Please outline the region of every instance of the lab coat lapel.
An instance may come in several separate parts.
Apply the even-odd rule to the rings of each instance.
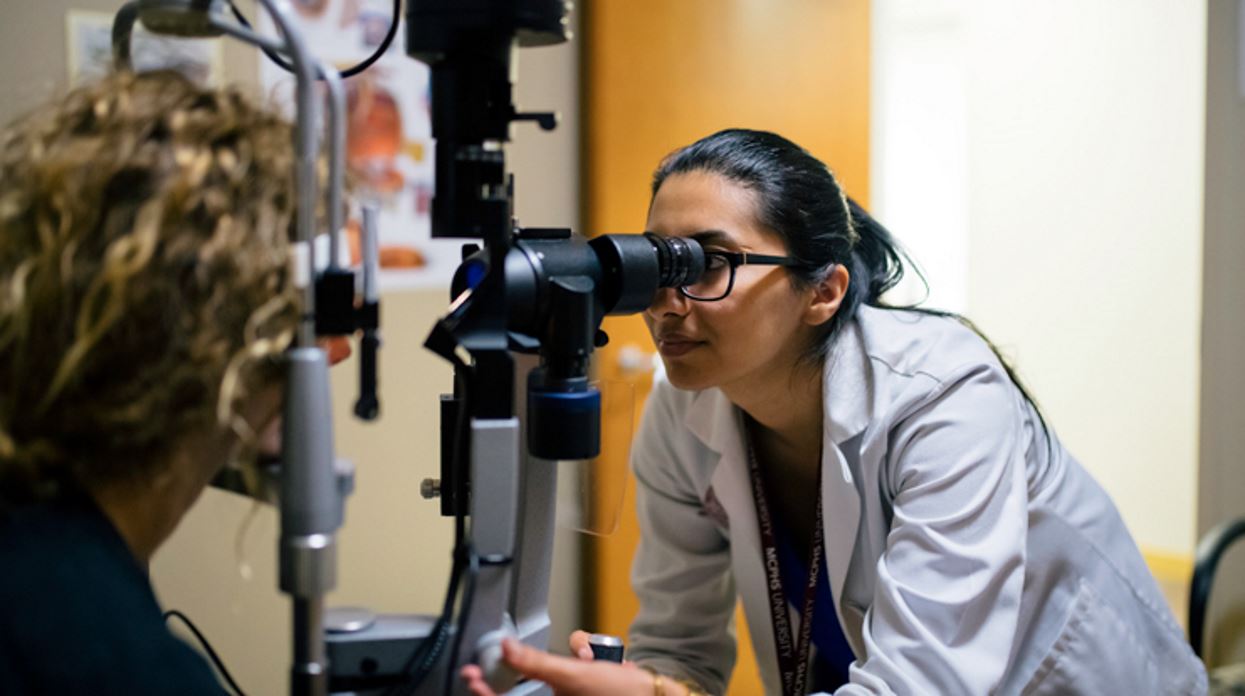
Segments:
[[[716,389],[698,393],[684,422],[688,429],[708,447],[718,453],[719,461],[710,479],[710,485],[729,522],[732,569],[749,624],[750,633],[756,653],[761,657],[760,670],[767,693],[781,693],[776,667],[776,649],[774,644],[772,620],[766,600],[766,578],[762,561],[760,536],[748,469],[746,443],[741,412]],[[702,501],[708,491],[700,491]]]
[[[863,656],[859,616],[846,610],[843,599],[858,529],[861,504],[847,460],[828,434],[824,445],[822,465],[822,489],[824,550],[828,578],[834,599],[836,614],[845,635],[857,656]]]
[[[874,396],[871,384],[870,362],[864,348],[858,320],[846,324],[826,362],[823,377],[823,409],[825,419],[821,467],[825,559],[837,615],[845,636],[858,657],[864,657],[861,633],[861,616],[856,611],[846,611],[843,599],[860,522],[861,501],[853,471],[840,445],[862,432],[868,424]]]

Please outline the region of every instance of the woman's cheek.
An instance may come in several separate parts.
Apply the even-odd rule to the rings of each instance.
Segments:
[[[270,421],[259,434],[258,443],[258,447],[260,454],[271,456],[280,456],[282,448],[282,418],[278,416]]]

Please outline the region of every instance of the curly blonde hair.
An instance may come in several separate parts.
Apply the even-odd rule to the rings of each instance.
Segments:
[[[294,155],[289,124],[232,90],[206,90],[171,72],[114,75],[74,91],[0,133],[0,497],[16,500],[52,497],[68,482],[86,485],[153,476],[183,436],[214,423],[238,429],[238,406],[251,392],[277,379],[277,355],[288,344],[297,318],[297,299],[287,271],[295,198],[292,171]]]

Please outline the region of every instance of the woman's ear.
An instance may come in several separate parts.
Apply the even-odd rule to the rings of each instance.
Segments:
[[[804,322],[809,325],[818,326],[832,319],[839,309],[847,291],[850,279],[850,274],[845,264],[836,264],[822,281],[813,287],[810,301],[805,311]]]

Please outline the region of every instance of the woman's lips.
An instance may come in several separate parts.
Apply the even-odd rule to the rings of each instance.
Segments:
[[[676,339],[675,338],[659,340],[658,345],[659,353],[664,357],[670,357],[670,358],[682,356],[700,346],[703,345],[703,342],[684,339]]]

